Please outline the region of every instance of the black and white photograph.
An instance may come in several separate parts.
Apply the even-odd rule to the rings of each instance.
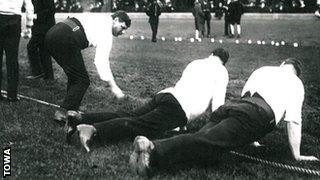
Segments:
[[[1,178],[6,179],[273,179],[320,179],[320,0],[0,0],[0,112]]]

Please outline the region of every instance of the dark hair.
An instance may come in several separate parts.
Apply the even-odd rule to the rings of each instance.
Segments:
[[[301,61],[297,60],[299,59],[293,58],[287,58],[284,62],[284,64],[292,64],[294,67],[297,73],[298,78],[299,77],[301,73],[302,65]]]
[[[113,14],[111,16],[114,20],[117,16],[118,17],[120,22],[125,22],[125,23],[127,27],[128,28],[129,28],[131,24],[131,20],[130,18],[125,11],[124,11],[121,10],[117,11]]]
[[[227,51],[222,48],[216,48],[218,49],[214,49],[212,52],[213,55],[216,56],[218,56],[222,61],[224,66],[226,64],[229,58],[229,54],[228,51]]]

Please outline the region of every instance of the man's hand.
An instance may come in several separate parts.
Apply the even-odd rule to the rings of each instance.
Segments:
[[[262,147],[266,145],[261,144],[257,141],[254,141],[254,142],[250,144],[251,146],[256,147]]]
[[[294,158],[298,161],[319,161],[319,159],[314,156],[304,156],[300,155],[300,156]]]
[[[115,87],[111,89],[111,90],[117,99],[120,100],[125,98],[125,95],[119,87]]]

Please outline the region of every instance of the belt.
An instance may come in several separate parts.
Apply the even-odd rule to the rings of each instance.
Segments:
[[[268,104],[263,98],[261,95],[256,92],[251,96],[250,97],[251,93],[247,91],[241,99],[243,101],[245,101],[252,104],[256,105],[265,112],[265,116],[266,115],[269,120],[270,118],[270,124],[274,124],[275,126],[275,118],[274,113],[272,109]],[[261,112],[260,110],[259,112]]]
[[[74,35],[74,37],[81,49],[87,48],[89,46],[89,42],[88,41],[83,27],[80,22],[75,18],[68,18],[61,23],[63,23],[70,27]]]

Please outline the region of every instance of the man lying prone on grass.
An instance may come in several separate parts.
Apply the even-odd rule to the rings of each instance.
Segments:
[[[109,112],[81,114],[75,111],[67,111],[67,125],[68,129],[67,136],[67,141],[70,141],[70,138],[75,131],[79,131],[80,140],[82,144],[89,153],[90,150],[88,142],[98,137],[102,140],[107,141],[116,141],[127,138],[134,138],[139,135],[151,137],[158,137],[166,131],[171,130],[177,127],[183,127],[189,122],[206,112],[210,107],[212,112],[220,106],[224,104],[227,85],[229,79],[227,70],[224,65],[228,61],[229,55],[227,51],[221,48],[213,50],[211,54],[208,58],[195,60],[188,64],[179,80],[174,87],[167,88],[157,93],[150,102],[132,112],[125,115],[118,113]]]
[[[134,144],[134,151],[130,157],[130,163],[134,171],[141,175],[146,175],[153,170],[160,168],[169,168],[178,164],[212,162],[218,159],[224,153],[239,147],[249,144],[258,139],[263,137],[274,129],[276,124],[283,119],[287,122],[288,137],[290,148],[294,158],[299,161],[306,160],[319,160],[313,156],[305,156],[300,154],[301,130],[301,126],[302,122],[301,113],[304,96],[304,88],[303,84],[299,78],[301,71],[301,65],[300,61],[291,58],[286,60],[279,66],[265,66],[253,72],[246,83],[242,91],[242,97],[239,99],[235,99],[221,106],[211,114],[210,122],[197,132],[193,134],[184,134],[165,139],[151,141],[147,138],[143,136],[136,137]]]

